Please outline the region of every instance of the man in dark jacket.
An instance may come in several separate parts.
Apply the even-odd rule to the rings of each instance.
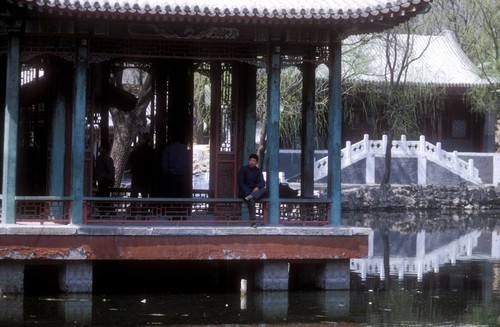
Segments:
[[[255,208],[255,203],[266,191],[265,187],[265,183],[262,172],[257,166],[259,158],[256,154],[250,154],[248,164],[240,169],[238,174],[239,196],[243,198],[246,201],[251,221],[255,222],[256,217]]]
[[[132,176],[131,185],[131,190],[130,197],[138,197],[139,192],[142,198],[146,198],[150,196],[153,176],[154,151],[150,144],[149,133],[139,134],[139,142],[134,146],[129,158],[130,171]]]
[[[174,138],[172,142],[165,147],[162,158],[162,166],[163,172],[166,177],[167,185],[167,197],[177,198],[188,197],[186,186],[187,158],[187,152],[186,145],[180,142],[179,138]]]

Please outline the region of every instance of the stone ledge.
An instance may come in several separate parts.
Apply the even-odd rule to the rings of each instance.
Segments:
[[[286,227],[280,226],[276,227],[262,226],[256,228],[250,227],[212,227],[202,226],[198,227],[174,226],[95,226],[84,225],[82,226],[70,225],[42,225],[35,223],[29,224],[26,223],[22,224],[17,224],[0,226],[0,235],[59,235],[63,236],[72,235],[96,235],[103,236],[107,235],[118,236],[213,236],[253,235],[281,236],[340,236],[369,235],[371,228],[340,226],[310,227]]]

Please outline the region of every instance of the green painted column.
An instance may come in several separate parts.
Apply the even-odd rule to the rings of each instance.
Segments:
[[[341,133],[342,114],[341,97],[341,44],[340,40],[334,40],[331,44],[328,64],[329,70],[329,88],[328,111],[328,128],[329,132],[328,145],[328,175],[327,179],[328,185],[328,195],[332,202],[330,217],[330,225],[341,225]]]
[[[315,66],[313,63],[305,62],[302,66],[303,79],[302,102],[302,129],[301,133],[302,138],[301,165],[301,196],[310,198],[314,196],[314,165],[315,135],[316,131],[315,116]]]
[[[279,130],[280,108],[280,84],[281,62],[279,46],[274,46],[270,57],[268,71],[268,82],[267,139],[267,149],[266,160],[268,164],[267,179],[267,186],[269,193],[269,225],[279,225]]]
[[[56,196],[64,196],[64,174],[65,138],[66,122],[67,92],[67,82],[58,79],[58,76],[67,76],[68,72],[64,69],[65,65],[60,62],[54,61],[51,68],[57,73],[51,76],[51,77],[56,79],[56,93],[53,111],[52,126],[52,148],[50,162],[50,182],[49,195]]]
[[[256,131],[256,87],[257,81],[256,74],[257,72],[256,67],[249,64],[241,64],[240,68],[241,76],[240,90],[243,90],[244,104],[243,102],[244,110],[244,115],[243,119],[244,123],[244,138],[243,145],[244,143],[242,165],[248,164],[248,158],[250,154],[255,153],[256,149],[255,143]]]
[[[210,67],[210,112],[211,117],[210,140],[210,164],[209,189],[215,191],[214,197],[218,196],[216,187],[217,185],[217,176],[215,167],[217,167],[217,154],[219,146],[219,139],[218,128],[220,112],[221,104],[221,77],[222,71],[220,62],[211,62]]]
[[[4,145],[3,168],[2,205],[2,224],[11,224],[15,223],[16,211],[15,199],[16,193],[16,170],[18,138],[19,108],[20,76],[21,76],[19,56],[20,58],[20,41],[19,34],[9,34],[9,43],[7,57],[6,92],[4,130]]]
[[[72,123],[72,135],[71,176],[71,193],[73,200],[71,208],[71,223],[76,224],[83,224],[83,206],[84,184],[85,143],[85,128],[87,81],[88,76],[87,67],[88,63],[87,58],[87,40],[83,38],[79,40],[76,59],[75,80],[75,93]]]

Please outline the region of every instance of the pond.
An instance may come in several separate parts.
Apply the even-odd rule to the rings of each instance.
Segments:
[[[331,324],[342,326],[500,326],[500,216],[498,212],[435,213],[431,212],[405,213],[343,213],[344,224],[371,227],[374,232],[370,235],[368,258],[351,260],[351,291],[324,291],[307,289],[284,292],[265,292],[249,291],[244,297],[238,292],[225,290],[208,292],[195,290],[170,292],[160,291],[123,290],[118,293],[95,292],[91,295],[69,295],[46,293],[19,295],[3,295],[0,300],[0,326],[144,326],[185,325],[320,325]]]

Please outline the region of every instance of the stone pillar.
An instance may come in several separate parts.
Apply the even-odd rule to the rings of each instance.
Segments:
[[[24,264],[20,262],[0,262],[0,293],[24,293]]]
[[[323,264],[320,268],[317,275],[316,284],[317,287],[322,289],[329,290],[345,290],[350,289],[350,268],[349,259],[343,260],[337,260],[329,261]]]
[[[61,291],[69,293],[92,293],[93,271],[93,266],[91,261],[67,261],[61,268],[59,274],[59,287]]]
[[[365,177],[366,184],[375,184],[375,159],[374,155],[368,154],[366,158]]]
[[[261,266],[256,273],[256,277],[255,284],[258,289],[266,291],[271,290],[277,291],[282,290],[288,290],[289,272],[289,264],[286,262],[264,262]]]
[[[427,158],[424,156],[419,156],[417,159],[417,168],[418,171],[417,176],[417,181],[418,185],[426,185],[427,183]]]
[[[492,184],[496,186],[500,184],[500,154],[494,154],[493,157],[493,180]]]

